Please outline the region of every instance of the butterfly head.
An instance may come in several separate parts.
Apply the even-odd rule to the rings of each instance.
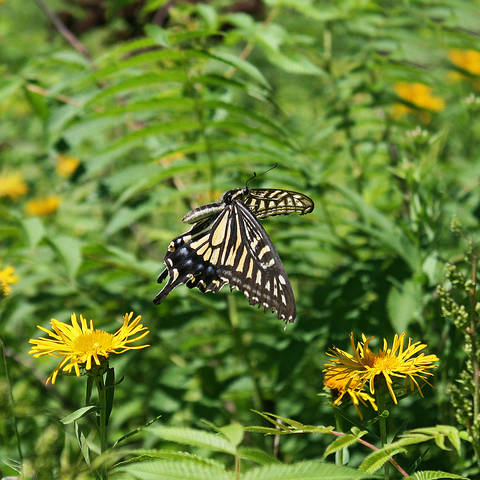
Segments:
[[[222,202],[227,205],[230,205],[234,200],[243,198],[244,196],[248,194],[249,190],[248,186],[243,188],[240,188],[229,190],[225,192],[222,198]]]

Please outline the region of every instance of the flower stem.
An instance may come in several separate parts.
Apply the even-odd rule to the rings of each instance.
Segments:
[[[99,374],[95,376],[95,382],[97,387],[98,395],[99,416],[99,420],[98,424],[100,441],[100,454],[104,453],[107,448],[107,430],[106,407],[107,409],[106,400],[106,390],[103,378],[103,374]],[[106,467],[102,467],[101,474],[101,479],[107,479],[107,472],[105,468]]]
[[[386,394],[385,389],[383,385],[378,388],[376,397],[378,408],[380,413],[379,422],[381,442],[383,448],[388,442],[387,421],[388,413],[386,410]],[[385,463],[384,468],[384,479],[389,480],[390,469],[389,463]]]
[[[335,459],[335,463],[338,465],[343,465],[344,463],[344,452],[343,448],[336,452]],[[342,430],[343,432],[342,423],[342,419],[340,415],[339,416],[338,411],[335,411],[335,413],[336,429],[341,432]]]

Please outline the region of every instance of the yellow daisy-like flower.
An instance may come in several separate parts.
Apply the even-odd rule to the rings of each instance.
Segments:
[[[150,345],[142,345],[132,346],[131,343],[136,342],[148,335],[149,330],[140,323],[142,316],[138,316],[131,322],[133,312],[124,315],[123,325],[113,334],[100,330],[94,329],[92,319],[88,324],[83,315],[80,315],[80,325],[74,312],[71,316],[71,325],[51,318],[51,331],[40,326],[36,326],[53,338],[30,339],[30,343],[34,345],[29,352],[36,358],[48,355],[63,358],[45,382],[54,384],[58,374],[61,370],[70,373],[74,368],[76,376],[80,376],[80,367],[90,370],[92,366],[92,358],[96,365],[100,365],[100,357],[108,358],[111,353],[120,354],[130,350],[146,348]]]
[[[6,174],[0,175],[0,197],[9,197],[13,200],[15,200],[28,192],[28,188],[24,181],[23,176],[19,173],[8,173]]]
[[[325,375],[338,381],[353,382],[361,389],[368,383],[371,395],[375,393],[375,381],[383,380],[386,385],[395,404],[398,403],[394,392],[393,385],[395,379],[402,379],[410,384],[412,392],[417,388],[422,397],[423,394],[417,378],[428,384],[427,376],[434,375],[430,370],[438,367],[433,363],[440,361],[436,355],[426,355],[419,352],[427,347],[419,342],[412,343],[410,338],[405,349],[405,332],[400,335],[395,334],[392,346],[390,349],[385,338],[381,350],[376,354],[370,350],[369,344],[373,337],[367,338],[362,333],[362,341],[355,346],[353,332],[350,336],[354,354],[352,355],[335,347],[327,354],[332,357],[332,363],[326,364]]]
[[[448,51],[448,55],[450,59],[453,64],[470,73],[476,75],[480,75],[480,52],[475,50],[463,50],[456,49]]]
[[[80,164],[80,160],[77,157],[60,154],[57,157],[57,161],[56,170],[59,175],[63,177],[68,178],[75,172]]]
[[[404,100],[418,107],[432,111],[439,111],[443,110],[445,106],[445,102],[442,98],[434,96],[432,93],[432,89],[428,85],[418,82],[411,83],[399,82],[394,85],[395,93]],[[397,117],[401,116],[412,111],[410,107],[403,105],[399,106],[395,105],[393,109],[393,115]]]
[[[15,272],[15,270],[11,265],[7,265],[5,268],[0,270],[0,288],[4,296],[8,296],[11,292],[11,287],[10,285],[18,282],[18,278]]]
[[[339,404],[344,396],[348,394],[357,412],[363,421],[363,416],[359,408],[361,402],[364,406],[368,406],[367,401],[376,412],[378,409],[375,400],[371,395],[366,392],[362,391],[363,386],[358,379],[351,378],[347,379],[341,375],[337,376],[331,373],[329,375],[325,375],[324,380],[324,385],[330,389],[333,393],[338,395],[333,404],[335,406]]]
[[[32,215],[39,216],[48,215],[55,212],[58,208],[61,202],[59,197],[56,195],[50,195],[48,196],[31,200],[25,205],[25,210],[27,214]]]

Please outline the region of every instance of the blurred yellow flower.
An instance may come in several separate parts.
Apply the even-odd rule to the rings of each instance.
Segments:
[[[24,181],[23,176],[19,173],[8,173],[0,175],[0,197],[8,196],[13,200],[15,200],[28,192],[28,188]]]
[[[450,59],[453,64],[470,73],[476,75],[480,75],[480,52],[475,50],[463,50],[456,49],[448,51],[448,55]]]
[[[359,408],[360,403],[368,407],[367,402],[369,402],[372,408],[377,412],[378,408],[373,397],[366,392],[362,391],[363,386],[358,379],[350,378],[343,378],[341,375],[337,376],[332,372],[328,372],[324,378],[324,385],[330,389],[333,393],[338,395],[333,404],[335,406],[340,403],[345,394],[349,395],[355,408],[361,419],[363,419],[363,416]]]
[[[89,324],[81,314],[79,325],[75,312],[71,316],[71,325],[51,318],[51,331],[40,326],[36,326],[53,338],[30,339],[30,343],[34,345],[29,352],[36,358],[48,355],[56,357],[63,357],[52,373],[47,379],[46,383],[55,383],[58,373],[62,371],[69,373],[74,369],[76,376],[80,376],[80,367],[90,370],[92,366],[92,358],[96,365],[100,365],[100,357],[108,358],[110,353],[120,354],[130,350],[146,348],[150,345],[133,346],[128,344],[138,341],[149,334],[149,330],[140,323],[142,316],[138,316],[130,323],[133,316],[133,311],[123,316],[123,325],[113,334],[100,330],[94,329],[92,319]],[[130,338],[136,334],[136,338]]]
[[[27,214],[32,215],[38,215],[36,216],[47,215],[53,213],[57,210],[60,204],[60,198],[56,195],[50,195],[48,196],[34,199],[29,201],[25,206],[25,210]]]
[[[368,346],[373,337],[367,339],[362,333],[362,341],[355,346],[353,332],[350,336],[353,351],[353,355],[334,347],[328,353],[333,362],[325,365],[325,376],[331,381],[343,382],[352,385],[361,390],[368,382],[371,395],[375,393],[375,381],[383,380],[395,404],[398,404],[393,387],[394,379],[402,379],[410,385],[411,391],[415,391],[415,386],[423,397],[417,378],[428,384],[426,377],[434,374],[430,370],[438,367],[433,363],[439,360],[436,355],[417,354],[427,346],[418,342],[412,343],[410,338],[405,349],[405,332],[399,336],[395,334],[392,346],[390,349],[385,338],[383,342],[383,346],[378,354],[373,353]]]
[[[156,162],[161,164],[165,167],[167,167],[177,160],[179,160],[185,158],[185,154],[181,152],[175,152],[170,154],[169,154],[159,158],[155,160]]]
[[[445,105],[445,101],[441,98],[433,95],[431,87],[425,84],[417,82],[413,83],[397,82],[394,86],[395,91],[400,98],[418,107],[432,111],[440,111],[444,109]],[[393,115],[398,118],[414,110],[408,106],[401,104],[396,104],[393,108]]]
[[[0,269],[0,288],[4,296],[8,296],[11,292],[11,285],[18,282],[18,278],[15,272],[15,270],[11,265],[7,265],[4,269]]]
[[[80,164],[80,161],[77,157],[60,154],[57,157],[57,163],[56,170],[59,175],[66,178],[70,177],[76,170]]]

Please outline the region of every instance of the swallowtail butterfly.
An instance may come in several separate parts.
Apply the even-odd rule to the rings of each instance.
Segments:
[[[194,225],[189,231],[173,239],[169,246],[164,261],[166,268],[159,276],[158,283],[170,278],[152,302],[159,304],[177,286],[183,283],[190,288],[196,287],[203,292],[212,291],[216,293],[226,284],[230,284],[230,290],[239,289],[248,299],[250,304],[277,312],[278,317],[286,322],[293,322],[296,315],[296,307],[293,292],[286,273],[279,256],[266,232],[257,219],[296,212],[302,215],[312,212],[314,204],[310,198],[298,192],[276,189],[251,189],[247,187],[226,191],[220,201],[193,209],[181,221]]]

